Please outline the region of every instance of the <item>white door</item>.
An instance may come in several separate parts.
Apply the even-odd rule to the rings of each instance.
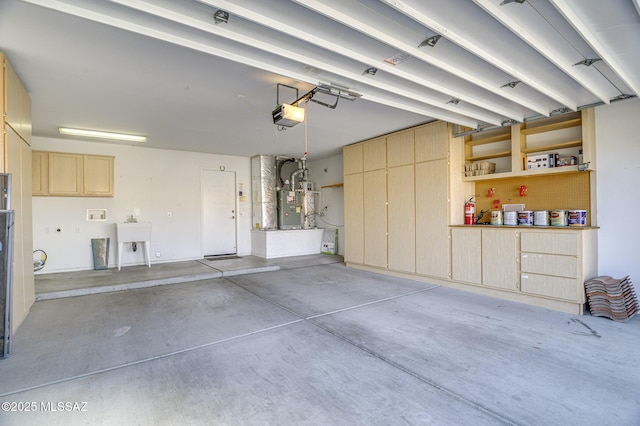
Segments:
[[[204,256],[236,254],[236,219],[235,172],[202,170],[202,179],[203,245],[203,252]]]

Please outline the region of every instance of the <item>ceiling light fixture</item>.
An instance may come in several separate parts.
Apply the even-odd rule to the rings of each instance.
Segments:
[[[81,129],[67,128],[59,127],[59,133],[65,135],[86,137],[106,139],[127,141],[132,142],[145,142],[148,140],[145,136],[125,134],[118,133],[97,131],[91,130]]]

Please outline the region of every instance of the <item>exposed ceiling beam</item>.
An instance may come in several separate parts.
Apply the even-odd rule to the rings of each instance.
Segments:
[[[364,17],[359,9],[354,13],[346,13],[343,8],[347,6],[356,8],[360,2],[346,3],[341,0],[336,0],[320,2],[310,2],[303,0],[292,0],[307,8],[330,18],[397,49],[423,61],[495,94],[527,108],[539,114],[548,115],[550,108],[549,104],[520,91],[511,91],[500,89],[501,84],[508,80],[508,75],[504,75],[501,82],[487,77],[489,72],[481,72],[487,68],[481,61],[467,66],[461,64],[452,57],[445,57],[439,52],[424,48],[418,48],[418,43],[410,43],[407,37],[403,37],[401,33],[391,32],[396,24],[390,20],[380,23]],[[379,16],[374,10],[370,15]],[[362,7],[366,12],[366,7]],[[464,97],[455,96],[463,99]]]
[[[295,61],[294,70],[300,68],[300,63],[338,75],[353,81],[414,100],[455,114],[464,115],[490,124],[499,124],[504,120],[503,116],[487,112],[468,104],[456,105],[447,104],[442,95],[418,89],[411,84],[406,84],[411,80],[379,75],[375,78],[363,73],[364,66],[347,57],[329,57],[326,52],[317,50],[305,43],[293,43],[283,39],[277,34],[271,34],[263,28],[250,28],[249,21],[243,22],[234,19],[226,25],[211,25],[211,15],[205,20],[183,14],[179,9],[158,6],[142,0],[111,0],[111,1],[179,24],[186,25],[208,33],[217,35],[239,43]],[[216,2],[229,7],[224,10],[234,15],[240,9],[224,2]],[[369,99],[369,91],[362,94],[365,99]],[[442,112],[437,112],[439,117],[447,116],[453,118]],[[262,23],[270,19],[262,14]],[[243,10],[243,12],[253,16],[254,12]],[[395,101],[394,105],[401,105],[400,101]],[[384,96],[375,97],[382,100]],[[166,6],[172,6],[169,2]]]
[[[446,13],[444,9],[440,8],[437,14],[430,12],[430,3],[423,0],[381,0],[385,3],[417,21],[491,64],[572,110],[576,110],[578,106],[577,101],[569,96],[566,90],[561,90],[557,82],[564,77],[559,75],[556,81],[547,80],[535,70],[532,63],[524,64],[514,58],[514,53],[520,52],[521,48],[513,43],[514,35],[509,33],[508,38],[501,40],[502,46],[493,46],[469,28],[469,18],[465,16],[466,8],[475,6],[453,0],[449,0],[445,3],[439,2],[451,9],[451,13]],[[473,23],[477,26],[482,15],[474,14],[472,18],[477,21]],[[538,63],[540,68],[544,68],[544,64]],[[503,47],[509,45],[507,52]],[[492,25],[488,20],[487,24]]]
[[[596,96],[604,103],[609,103],[612,98],[621,94],[596,68],[588,66],[578,66],[574,65],[582,60],[589,59],[580,52],[544,17],[540,14],[529,1],[522,4],[512,3],[508,5],[501,5],[500,0],[473,0],[513,32],[570,76],[577,82]]]
[[[313,85],[336,82],[340,77],[336,75],[333,79],[327,74],[331,81],[319,82],[317,76],[302,72],[305,64],[300,64],[293,66],[294,61],[280,60],[274,60],[275,56],[248,47],[242,48],[243,44],[227,45],[214,45],[183,36],[170,33],[160,23],[154,27],[149,21],[145,24],[134,22],[124,13],[119,16],[116,10],[109,10],[108,14],[100,11],[104,4],[81,3],[82,7],[77,6],[68,2],[56,0],[24,0],[30,3],[130,31],[223,58],[251,66]],[[476,128],[480,125],[478,121],[464,114],[452,112],[419,102],[403,102],[398,95],[388,92],[363,94],[364,99],[441,120]],[[88,9],[95,6],[96,10]],[[131,2],[126,2],[127,7]]]
[[[638,47],[640,43],[640,20],[637,13],[629,2],[624,0],[608,0],[606,4],[607,13],[602,13],[603,4],[599,1],[587,0],[574,1],[568,0],[549,0],[556,7],[600,56],[624,81],[636,96],[640,96],[640,58],[638,58]],[[628,64],[632,61],[634,66],[630,68]],[[634,0],[637,8],[638,1]]]

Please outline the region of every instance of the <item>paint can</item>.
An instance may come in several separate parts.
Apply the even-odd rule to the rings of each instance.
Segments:
[[[568,210],[568,226],[586,226],[587,218],[587,210]]]
[[[509,225],[514,226],[518,224],[517,213],[519,212],[515,211],[504,211],[503,214],[503,221],[504,225]]]
[[[518,211],[518,225],[530,226],[533,225],[533,211]]]
[[[491,219],[490,221],[491,225],[502,225],[503,223],[503,212],[499,210],[495,210],[491,212]]]
[[[568,224],[567,213],[565,210],[552,210],[550,214],[550,222],[551,226],[567,226]]]
[[[546,211],[534,211],[534,225],[539,226],[549,226],[549,211],[544,210]]]

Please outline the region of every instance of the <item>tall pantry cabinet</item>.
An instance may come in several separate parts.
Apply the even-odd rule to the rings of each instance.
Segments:
[[[15,213],[14,238],[13,296],[12,312],[13,316],[12,330],[15,331],[25,318],[35,300],[33,260],[32,207],[32,160],[31,139],[31,99],[4,54],[0,51],[0,59],[2,63],[3,77],[0,86],[0,98],[2,102],[3,121],[2,126],[2,148],[0,152],[0,173],[11,173],[12,180],[11,191],[11,208]]]
[[[448,128],[445,122],[435,122],[345,147],[343,153],[344,164],[345,212],[345,262],[351,266],[371,267],[399,273],[406,273],[447,279],[449,275],[448,190]]]

